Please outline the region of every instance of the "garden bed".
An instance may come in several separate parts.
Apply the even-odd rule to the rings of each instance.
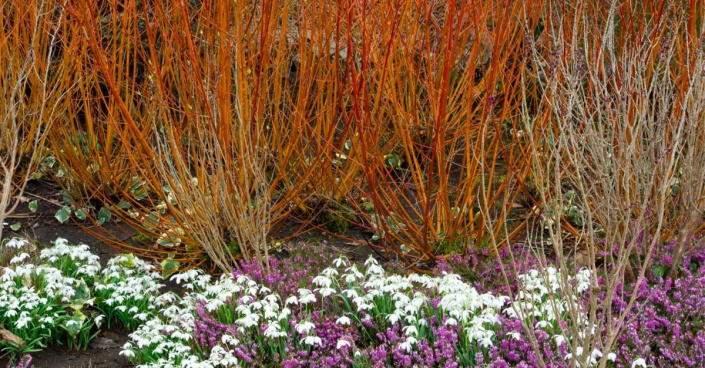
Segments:
[[[13,332],[23,336],[46,321],[48,330],[39,332],[41,343],[27,338],[38,347],[44,342],[51,345],[42,352],[33,353],[35,367],[239,367],[390,367],[539,366],[514,305],[505,294],[519,290],[491,280],[489,275],[499,272],[497,262],[477,273],[478,254],[472,253],[441,262],[431,275],[410,274],[390,263],[381,265],[371,256],[361,265],[323,245],[299,244],[284,250],[286,257],[270,259],[271,271],[265,272],[255,264],[242,263],[242,271],[215,277],[195,269],[170,275],[154,272],[151,265],[131,255],[116,255],[104,263],[84,245],[76,245],[58,238],[51,247],[37,248],[22,239],[6,241],[2,272],[3,294],[0,298],[0,311]],[[668,258],[658,259],[648,283],[641,286],[635,310],[615,352],[610,353],[610,367],[700,367],[705,349],[702,303],[705,299],[705,255],[699,253],[685,262],[684,275],[676,281],[664,280],[658,270]],[[516,283],[526,294],[515,294],[514,303],[532,304],[529,326],[533,326],[545,361],[555,367],[566,367],[572,338],[562,334],[559,324],[566,322],[565,301],[554,305],[547,300],[560,297],[560,270],[550,267],[540,274],[528,253]],[[582,269],[570,281],[581,300],[593,275]],[[24,315],[21,304],[48,297],[48,303],[27,307],[34,312]],[[71,331],[71,320],[80,316],[80,329]],[[472,278],[462,278],[451,271],[464,270]],[[595,363],[603,354],[597,350],[590,353]],[[13,294],[20,302],[20,308],[11,304]],[[75,345],[72,351],[57,344]],[[14,349],[16,359],[25,353]],[[61,324],[62,328],[50,327],[51,322]]]

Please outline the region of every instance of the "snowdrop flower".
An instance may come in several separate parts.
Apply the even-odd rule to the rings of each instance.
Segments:
[[[617,355],[614,353],[609,353],[607,357],[608,360],[614,362],[616,361]]]
[[[312,281],[316,286],[323,287],[330,287],[332,283],[331,279],[325,276],[320,275],[315,277],[314,277]]]
[[[278,319],[279,315],[279,314],[275,312],[275,310],[270,306],[268,306],[264,308],[264,318],[268,320]]]
[[[504,309],[504,312],[508,317],[513,318],[518,318],[518,314],[517,314],[515,309],[511,307]]]
[[[248,295],[244,295],[241,299],[242,303],[249,304],[253,299],[252,297]],[[243,306],[242,304],[241,306]],[[248,308],[249,310],[249,307]]]
[[[314,328],[315,326],[312,322],[308,321],[306,321],[296,324],[295,328],[298,333],[302,334],[306,334]]]
[[[157,305],[162,306],[173,303],[178,299],[178,296],[172,292],[169,292],[162,294],[155,299],[155,304]]]
[[[32,320],[32,318],[27,315],[25,315],[20,317],[15,323],[15,327],[19,329],[25,328]],[[70,319],[67,323],[67,327],[72,322],[76,323],[75,321],[71,320]],[[24,315],[26,312],[23,312]]]
[[[348,317],[344,316],[340,316],[336,321],[336,324],[343,326],[349,326],[351,322],[351,321]]]
[[[445,321],[445,325],[448,326],[456,326],[458,323],[456,319],[454,318],[449,318]]]
[[[271,338],[275,338],[284,337],[287,335],[286,332],[282,331],[280,325],[277,323],[270,323],[264,333],[265,337]]]
[[[333,262],[333,265],[336,267],[343,267],[347,265],[345,260],[341,257],[338,257],[340,258],[336,258]]]
[[[375,262],[375,263],[368,266],[366,272],[367,275],[380,276],[384,275],[385,272],[384,269]]]
[[[127,357],[126,358],[130,359],[135,357],[135,354],[133,350],[131,350],[131,344],[127,343],[123,348],[122,352],[121,350],[119,354],[120,355]]]
[[[418,340],[416,338],[412,337],[407,337],[406,341],[403,342],[398,345],[400,349],[407,351],[405,352],[410,352],[412,348],[412,346],[416,344]]]
[[[641,367],[643,368],[647,368],[647,365],[645,359],[641,358],[637,358],[639,359],[634,360],[631,365],[631,368]]]
[[[565,337],[561,335],[555,335],[554,337],[557,346],[561,346],[565,341]]]
[[[278,317],[277,318],[278,320],[282,320],[288,318],[289,315],[291,315],[291,311],[289,308],[285,307],[283,307]]]
[[[411,335],[417,336],[418,335],[418,331],[416,327],[414,326],[408,325],[410,326],[406,326],[403,328],[403,332],[408,336],[412,336]]]
[[[370,310],[374,308],[374,305],[369,303],[364,303],[364,302],[357,305],[357,311],[360,312]]]
[[[278,296],[273,294],[271,294],[264,297],[264,300],[271,304],[277,303],[279,300]]]
[[[94,323],[95,321],[96,326],[100,328],[101,324],[102,325],[104,318],[105,320],[105,315],[101,314],[94,318]]]
[[[335,293],[335,289],[327,287],[325,288],[316,289],[316,290],[321,296],[321,297],[325,298]]]
[[[317,300],[315,296],[310,290],[301,288],[303,289],[298,289],[299,295],[299,297],[298,302],[303,305],[311,303],[316,301]]]
[[[582,269],[576,274],[575,278],[577,282],[577,287],[576,289],[578,293],[582,293],[588,290],[589,288],[589,282],[591,274],[591,271],[588,269]]]
[[[357,277],[355,275],[351,274],[346,274],[345,277],[345,282],[348,283],[352,283],[356,281],[357,279]]]
[[[233,351],[226,351],[222,346],[216,346],[212,348],[208,361],[214,363],[213,367],[214,366],[233,367],[238,367],[238,361],[233,355]],[[199,368],[202,366],[198,365]],[[207,366],[203,365],[204,368]],[[206,362],[202,362],[205,364]]]
[[[15,237],[11,239],[5,243],[5,246],[11,248],[19,249],[30,243],[27,240]]]
[[[488,348],[493,346],[493,342],[492,341],[491,336],[484,336],[479,339],[478,340],[480,345],[484,348]]]
[[[41,323],[49,324],[53,324],[54,323],[54,319],[50,316],[45,316],[47,317],[40,318],[39,321]],[[96,323],[99,327],[102,320],[102,318],[100,318],[105,316],[101,315],[97,317],[94,320]]]
[[[343,347],[347,347],[351,346],[350,342],[349,341],[344,339],[339,339],[336,345],[336,349],[339,350]]]
[[[395,324],[400,320],[401,316],[401,315],[397,313],[393,313],[388,315],[387,314],[386,319],[393,325]]]
[[[316,345],[323,346],[321,338],[316,336],[306,336],[302,341],[307,345]]]
[[[259,322],[260,316],[256,314],[249,314],[244,317],[239,319],[235,321],[235,323],[243,327],[248,328],[256,326]]]
[[[354,299],[358,298],[358,294],[356,290],[352,289],[345,289],[347,290],[343,290],[342,293],[343,294],[348,298],[350,299]]]
[[[10,260],[10,264],[15,264],[24,262],[26,259],[30,257],[31,256],[27,253],[22,253],[15,257],[14,257]]]
[[[591,361],[590,359],[591,365],[596,365],[598,360],[599,359],[603,356],[602,352],[600,350],[596,349],[595,348],[591,354]]]
[[[392,299],[396,301],[395,305],[397,308],[405,306],[411,302],[411,298],[409,297],[403,293],[399,292],[396,292],[392,297]],[[412,304],[411,308],[415,307]]]
[[[239,344],[239,340],[234,337],[231,335],[227,334],[223,334],[221,338],[221,341],[223,344],[230,345],[234,346]]]
[[[351,283],[355,282],[359,279],[363,278],[365,276],[360,272],[359,272],[355,264],[353,264],[353,265],[346,269],[345,280],[347,283]]]

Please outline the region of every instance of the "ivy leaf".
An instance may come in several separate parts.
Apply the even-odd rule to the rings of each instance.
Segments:
[[[171,254],[170,254],[168,258],[163,260],[161,263],[162,272],[165,278],[170,275],[174,273],[179,269],[180,263],[180,262],[173,259],[175,255]]]
[[[97,222],[99,226],[110,220],[111,216],[111,212],[105,207],[101,207],[101,208],[98,213],[98,220]]]
[[[21,227],[21,223],[19,222],[17,222],[9,226],[12,231],[18,231]]]
[[[72,198],[71,198],[67,192],[63,191],[62,192],[62,198],[65,203],[70,204],[74,204],[74,202]]]
[[[120,262],[122,266],[126,267],[127,268],[134,268],[135,266],[135,258],[134,254],[130,253],[123,255],[123,256]]]
[[[671,196],[673,196],[675,197],[678,193],[680,189],[680,188],[679,184],[674,184],[672,188],[671,189]]]
[[[83,307],[86,302],[90,300],[91,294],[89,288],[84,280],[77,280],[74,285],[74,289],[75,293],[70,303],[69,307],[76,311],[80,311]]]
[[[62,326],[67,332],[71,337],[76,337],[83,327],[86,317],[82,312],[77,310],[74,313],[72,317],[63,322]]]
[[[75,213],[76,217],[81,220],[85,220],[87,216],[87,211],[83,208],[76,210]]]
[[[398,154],[390,154],[385,156],[386,162],[387,160],[388,165],[394,168],[400,168],[401,164],[401,160]]]
[[[653,270],[653,275],[658,278],[659,278],[663,277],[666,273],[666,267],[662,266],[655,266]]]
[[[32,200],[34,201],[29,202],[28,206],[29,210],[33,213],[37,211],[38,209],[38,204],[37,200]]]
[[[60,209],[59,209],[55,215],[55,218],[62,224],[66,222],[69,218],[71,213],[71,209],[69,206],[65,206]]]

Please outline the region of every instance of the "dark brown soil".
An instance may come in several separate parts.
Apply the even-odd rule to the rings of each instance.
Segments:
[[[50,348],[34,355],[34,363],[36,368],[87,368],[91,367],[112,368],[133,367],[124,357],[119,355],[122,346],[128,339],[126,331],[116,331],[107,331],[103,332],[93,340],[86,351],[81,351],[69,350],[62,347],[56,347]]]

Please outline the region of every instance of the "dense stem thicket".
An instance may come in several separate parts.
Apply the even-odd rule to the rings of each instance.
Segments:
[[[300,1],[290,0],[215,2],[150,0],[135,2],[73,0],[54,2],[33,1],[24,13],[13,2],[3,8],[3,58],[8,82],[2,85],[8,101],[28,101],[3,105],[8,115],[28,128],[3,127],[3,206],[12,209],[21,197],[14,175],[30,147],[38,147],[49,130],[51,154],[57,159],[70,213],[99,225],[113,217],[139,236],[137,245],[100,226],[87,227],[121,250],[158,260],[168,258],[183,265],[233,269],[240,259],[263,261],[278,241],[314,228],[343,233],[350,222],[361,229],[368,245],[385,250],[383,255],[419,271],[440,258],[477,246],[496,250],[525,238],[543,254],[558,257],[558,262],[594,270],[618,264],[606,288],[641,280],[653,253],[669,239],[677,238],[673,253],[675,265],[697,246],[692,237],[703,233],[704,176],[702,73],[703,24],[701,3],[661,1],[640,6],[624,1],[523,2],[392,0]],[[28,73],[12,57],[29,61],[38,72]]]
[[[76,82],[77,76],[72,68],[74,48],[67,40],[72,36],[66,24],[65,12],[59,4],[49,0],[25,3],[21,1],[8,1],[3,3],[0,14],[0,205],[0,240],[7,220],[22,201],[27,182],[43,158],[44,143],[52,123],[66,118],[67,95]]]
[[[529,89],[538,83],[541,93],[540,102],[524,97],[521,115],[531,150],[534,186],[539,190],[540,205],[535,209],[539,214],[526,241],[545,268],[553,262],[563,270],[587,269],[593,275],[587,300],[572,299],[573,287],[567,276],[558,280],[565,294],[553,301],[556,306],[567,301],[568,308],[561,324],[565,336],[571,336],[570,352],[575,363],[584,366],[594,359],[588,352],[600,349],[599,366],[604,367],[608,363],[607,353],[613,350],[620,334],[624,331],[641,286],[653,271],[652,264],[655,254],[663,250],[669,238],[676,237],[668,276],[674,277],[683,271],[682,257],[699,245],[695,236],[702,228],[705,199],[703,139],[705,128],[705,58],[702,41],[705,27],[698,21],[703,6],[681,6],[664,2],[658,6],[633,6],[613,0],[608,7],[593,9],[589,3],[575,2],[569,11],[556,10],[545,24],[546,29],[538,39],[527,35],[527,57],[532,60],[524,71],[522,85]],[[509,257],[506,272],[516,274],[517,258]],[[533,127],[543,117],[550,122],[548,128],[537,132]],[[522,313],[530,316],[532,311],[526,308]],[[524,326],[530,334],[533,326]]]

